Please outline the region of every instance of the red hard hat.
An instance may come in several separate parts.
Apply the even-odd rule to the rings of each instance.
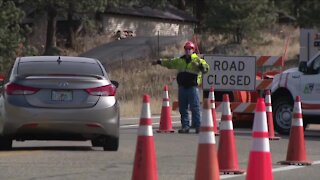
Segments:
[[[189,41],[187,41],[184,46],[184,49],[193,49],[194,51],[195,47],[195,46],[193,42]]]

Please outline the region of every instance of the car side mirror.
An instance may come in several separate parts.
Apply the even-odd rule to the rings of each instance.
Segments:
[[[119,82],[114,80],[111,80],[111,82],[117,89],[119,86]]]
[[[307,62],[305,61],[301,61],[299,64],[299,71],[305,73],[309,72],[308,71]]]

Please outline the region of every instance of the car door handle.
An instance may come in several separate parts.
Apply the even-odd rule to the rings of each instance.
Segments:
[[[300,78],[300,75],[293,75],[292,78]]]

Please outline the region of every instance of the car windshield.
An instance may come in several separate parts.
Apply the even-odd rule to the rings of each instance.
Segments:
[[[92,75],[99,75],[103,76],[104,75],[103,71],[99,65],[95,63],[79,62],[63,62],[59,64],[59,63],[55,62],[33,61],[32,62],[28,61],[30,62],[20,62],[17,71],[17,73],[21,75],[28,74],[40,75],[41,74],[71,74]]]

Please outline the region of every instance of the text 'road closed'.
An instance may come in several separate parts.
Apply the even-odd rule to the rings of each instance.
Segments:
[[[237,86],[250,85],[251,79],[249,76],[235,75],[229,75],[231,76],[224,75],[220,76],[214,75],[209,75],[207,79],[209,85],[219,86],[220,85],[230,85],[234,86],[235,85]]]
[[[204,57],[210,66],[210,70],[209,73],[205,74],[203,80],[203,85],[204,89],[210,89],[211,86],[218,90],[255,90],[255,73],[256,75],[255,66],[255,57],[249,56],[243,56],[239,57],[235,56],[213,56],[208,55]]]
[[[228,71],[243,71],[245,68],[245,63],[242,61],[230,61],[232,62],[226,61],[214,61],[214,63],[213,70],[216,71],[221,71],[219,70]]]

